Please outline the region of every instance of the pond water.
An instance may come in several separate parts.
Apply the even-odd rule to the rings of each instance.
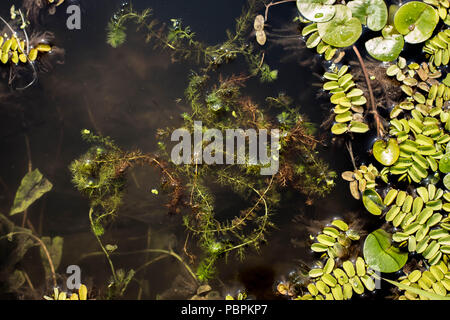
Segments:
[[[87,1],[68,1],[56,10],[56,15],[46,17],[43,26],[54,33],[57,46],[65,49],[65,64],[57,65],[48,73],[40,73],[38,82],[26,91],[17,91],[0,102],[0,149],[2,153],[0,160],[0,212],[8,213],[22,178],[28,170],[29,161],[53,183],[53,189],[27,211],[27,215],[39,235],[64,237],[64,247],[62,259],[57,272],[63,275],[68,265],[79,265],[82,271],[82,280],[91,288],[104,289],[110,277],[110,270],[103,255],[91,254],[100,250],[89,226],[89,202],[72,185],[69,164],[89,147],[80,137],[80,130],[85,128],[113,138],[123,150],[139,149],[145,152],[157,151],[156,130],[168,126],[178,127],[182,124],[181,113],[189,111],[189,106],[182,100],[190,72],[199,68],[194,62],[173,62],[168,54],[145,43],[143,32],[136,32],[133,23],[128,27],[126,44],[115,49],[106,44],[106,24],[122,2],[114,0],[92,0]],[[335,189],[326,198],[307,205],[304,196],[290,192],[284,193],[282,205],[274,213],[275,227],[268,236],[268,243],[258,252],[248,251],[244,262],[232,256],[218,261],[219,274],[212,287],[224,295],[242,290],[257,298],[276,299],[274,285],[298,266],[299,261],[310,263],[315,260],[307,242],[310,231],[307,226],[314,221],[328,220],[335,217],[359,219],[365,223],[372,222],[360,203],[352,198],[345,181],[337,179]],[[152,169],[138,168],[127,173],[127,189],[124,202],[114,222],[108,227],[104,243],[115,242],[121,254],[111,256],[117,268],[136,269],[157,255],[131,252],[146,249],[149,241],[151,248],[167,248],[169,244],[181,255],[186,238],[186,232],[179,215],[168,215],[164,205],[166,197],[153,195],[150,190],[158,187],[159,174]],[[328,116],[327,97],[318,97],[319,88],[311,84],[319,82],[324,69],[321,63],[304,63],[314,57],[314,52],[301,48],[301,37],[292,37],[281,44],[269,35],[266,50],[266,62],[279,71],[279,79],[272,84],[262,84],[255,79],[248,82],[243,92],[264,105],[264,97],[282,92],[292,97],[303,112],[318,126]],[[135,9],[153,8],[155,17],[162,21],[180,18],[195,31],[199,39],[213,45],[224,40],[226,29],[232,29],[246,1],[236,0],[189,0],[133,0]],[[135,278],[141,280],[141,289],[136,281],[131,283],[124,297],[129,299],[186,298],[193,293],[174,293],[173,280],[177,274],[183,274],[183,267],[173,258],[168,257],[140,270]],[[344,146],[330,146],[330,137],[326,136],[326,145],[319,148],[320,155],[337,173],[353,168]],[[35,248],[26,255],[22,264],[39,293],[48,288],[44,280],[44,270],[40,263],[39,249]],[[236,212],[246,207],[245,201],[229,190],[219,190],[215,193],[218,208],[224,212]],[[271,30],[284,28],[296,15],[296,5],[287,4],[270,10]],[[80,4],[82,9],[81,30],[67,30],[66,25],[67,16],[65,9],[68,4]],[[226,74],[248,70],[238,61],[218,71]],[[1,16],[8,16],[10,4],[2,2],[0,9]],[[22,214],[11,219],[19,226],[22,222]],[[11,91],[3,84],[0,97]],[[199,253],[193,242],[191,252]],[[364,147],[369,146],[369,141],[361,141]],[[250,33],[248,42],[255,42]]]

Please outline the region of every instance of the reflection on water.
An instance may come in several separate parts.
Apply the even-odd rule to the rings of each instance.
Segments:
[[[72,186],[68,166],[72,160],[84,152],[87,146],[80,139],[80,130],[85,127],[114,138],[118,145],[128,150],[138,148],[146,152],[156,151],[156,129],[168,126],[176,127],[181,124],[180,114],[189,110],[188,106],[177,99],[182,98],[190,70],[197,66],[180,62],[172,63],[168,54],[154,50],[144,42],[140,33],[133,33],[131,26],[126,45],[114,50],[105,44],[105,27],[111,14],[121,1],[97,0],[82,2],[83,14],[81,31],[70,31],[65,28],[65,12],[61,9],[47,20],[45,26],[55,32],[57,45],[66,49],[65,64],[56,66],[50,73],[40,75],[38,84],[26,91],[13,93],[2,100],[0,142],[2,152],[0,178],[1,185],[0,212],[7,212],[12,203],[15,191],[28,168],[25,133],[29,139],[32,168],[39,168],[54,185],[54,189],[41,201],[32,206],[27,214],[39,233],[51,236],[59,235],[65,238],[63,257],[58,271],[62,274],[68,265],[77,264],[81,266],[83,281],[92,287],[101,287],[108,282],[110,275],[104,256],[94,253],[99,251],[98,244],[89,229],[88,202]],[[161,205],[165,202],[164,195],[156,196],[150,193],[151,189],[158,186],[158,173],[150,169],[136,169],[129,174],[128,187],[123,206],[115,222],[109,226],[104,241],[118,244],[121,252],[132,253],[112,256],[118,268],[135,269],[143,283],[131,283],[126,297],[147,299],[162,298],[188,298],[195,293],[195,284],[190,283],[182,266],[171,257],[160,257],[158,261],[147,268],[144,263],[159,256],[146,252],[145,248],[172,248],[181,253],[187,237],[179,216],[169,216]],[[303,221],[345,216],[348,210],[357,210],[359,204],[351,199],[344,182],[338,182],[334,192],[323,201],[307,206],[303,197],[293,193],[285,193],[284,203],[274,217],[277,228],[269,236],[269,245],[262,247],[260,253],[250,252],[243,263],[230,258],[228,263],[220,261],[218,289],[222,295],[243,288],[258,298],[273,298],[273,284],[295,268],[297,261],[312,262],[312,256],[307,243],[295,239],[308,239],[309,231]],[[233,28],[234,18],[239,15],[244,1],[156,1],[134,1],[136,7],[152,6],[160,20],[181,16],[203,40],[212,43],[223,40],[225,28]],[[319,81],[311,71],[311,66],[290,61],[288,65],[279,64],[280,80],[261,91],[259,82],[249,83],[245,93],[261,101],[269,94],[275,95],[281,90],[293,97],[311,119],[318,122],[324,118],[316,100],[316,91],[306,84]],[[245,204],[234,201],[234,194],[221,190],[217,195],[217,201],[228,210],[241,210]],[[333,154],[334,150],[323,148],[322,155],[338,173],[349,164],[346,156],[338,160]],[[286,57],[286,52],[275,46],[267,58],[271,64]],[[38,264],[27,271],[32,279],[42,279],[43,269]],[[277,21],[279,12],[293,16],[293,7],[273,10],[273,21]],[[300,223],[291,223],[297,215],[307,218]],[[0,99],[9,91],[2,83]],[[26,259],[39,259],[38,253],[32,252]],[[2,13],[8,11],[8,5],[1,4]],[[43,288],[45,283],[34,283],[35,288]],[[321,73],[321,66],[317,65],[313,71]],[[176,274],[182,275],[173,282]],[[18,217],[15,222],[22,223]]]

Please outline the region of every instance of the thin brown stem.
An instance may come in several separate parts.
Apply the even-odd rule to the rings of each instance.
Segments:
[[[296,0],[282,0],[284,1],[273,2],[273,1],[268,4],[265,5],[266,9],[265,10],[265,21],[269,20],[268,19],[268,15],[269,9],[270,7],[286,3],[291,2],[296,2]]]
[[[371,109],[374,116],[377,128],[377,133],[378,137],[382,137],[384,134],[384,130],[381,119],[380,115],[378,114],[374,96],[372,88],[370,82],[370,80],[365,64],[359,51],[355,45],[352,46],[352,47],[358,59],[364,75],[367,86],[368,87]]]
[[[354,169],[357,170],[357,168],[353,152],[352,147],[351,141],[347,141],[349,142],[346,142],[346,146],[350,156]]]

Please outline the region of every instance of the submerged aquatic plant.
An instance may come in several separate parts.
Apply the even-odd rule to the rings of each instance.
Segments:
[[[131,3],[124,2],[120,7],[120,8],[113,16],[109,22],[107,26],[107,43],[114,48],[121,46],[126,40],[126,23],[130,21],[135,21],[135,24],[142,25],[149,16],[151,16],[151,9],[146,9],[141,12],[140,13],[134,10]]]

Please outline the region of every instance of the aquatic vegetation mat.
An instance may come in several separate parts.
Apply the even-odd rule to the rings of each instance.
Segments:
[[[184,96],[175,100],[182,113],[159,125],[152,139],[157,147],[150,152],[128,147],[120,133],[109,135],[99,131],[88,108],[92,128],[79,128],[84,151],[71,152],[71,163],[64,163],[65,173],[70,173],[72,186],[82,197],[79,215],[84,218],[92,245],[77,263],[101,257],[104,279],[90,283],[83,281],[69,288],[72,277],[63,272],[64,253],[77,242],[72,235],[45,233],[29,219],[36,203],[45,202],[47,198],[62,196],[56,184],[31,163],[29,135],[25,132],[28,167],[9,205],[1,207],[0,222],[0,294],[12,294],[15,298],[60,300],[118,299],[143,296],[161,299],[246,300],[259,294],[224,283],[220,276],[271,246],[273,237],[288,230],[280,215],[293,225],[302,220],[302,255],[292,263],[296,270],[272,280],[269,297],[296,300],[339,300],[385,298],[404,300],[450,300],[450,79],[446,69],[450,61],[449,1],[411,1],[399,4],[377,0],[294,0],[265,2],[249,0],[238,18],[219,43],[206,42],[181,18],[158,21],[158,10],[124,2],[109,13],[103,33],[104,51],[120,57],[134,54],[132,46],[137,40],[150,52],[161,52],[171,64],[193,69],[185,77]],[[51,70],[65,52],[57,46],[63,40],[43,28],[42,20],[69,4],[62,0],[24,1],[19,10],[13,5],[0,21],[4,29],[0,36],[0,73],[12,93],[0,97],[5,101],[25,90],[37,90],[38,75]],[[290,65],[272,52],[281,43],[303,61],[301,67],[321,81],[313,84],[309,77],[288,80],[303,83],[303,91],[313,92],[312,107],[320,109],[323,123],[314,123],[308,115],[309,106],[301,106],[281,80]],[[163,289],[150,281],[146,270],[165,258],[177,263]],[[117,236],[116,225],[132,218],[148,228],[146,234],[133,234],[129,243]],[[138,172],[147,172],[153,181],[145,185],[145,201],[158,203],[150,209],[130,196],[133,184],[139,189]],[[129,205],[151,217],[163,214],[160,241],[151,241],[155,226],[139,217],[126,215]],[[337,193],[336,186],[344,186],[348,201],[337,218],[331,200]],[[295,17],[283,16],[284,30],[270,19],[274,9],[285,5]],[[39,261],[41,276],[27,272],[27,256]],[[308,214],[309,207],[328,211],[326,220]],[[123,256],[142,257],[143,265],[123,264]],[[135,239],[145,239],[145,247],[133,251]],[[234,153],[235,141],[245,145]],[[332,156],[324,157],[326,148],[332,148]],[[369,141],[369,151],[361,147]],[[179,232],[172,236],[170,227]]]

